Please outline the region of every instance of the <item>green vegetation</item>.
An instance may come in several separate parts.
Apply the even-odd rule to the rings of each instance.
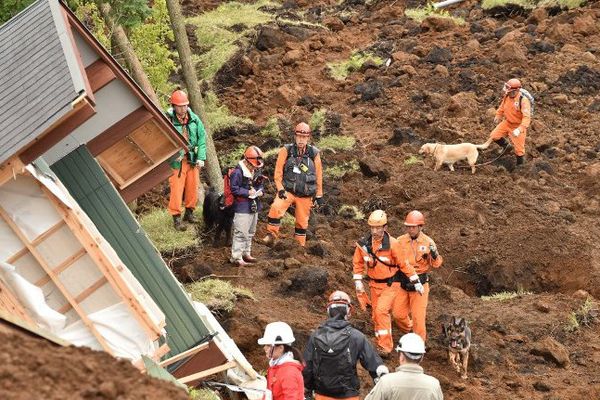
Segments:
[[[278,148],[273,148],[264,152],[263,155],[263,157],[265,160],[272,156],[277,155],[280,149],[280,148],[276,147]]]
[[[0,3],[0,24],[2,24],[17,14],[22,10],[31,4],[35,0],[3,0]]]
[[[532,0],[482,0],[481,7],[484,9],[490,9],[495,7],[499,7],[506,6],[510,4],[520,6],[525,9],[531,9],[535,8],[535,2]],[[559,1],[564,1],[562,0],[556,0]]]
[[[343,81],[347,78],[350,73],[359,69],[367,60],[372,60],[375,64],[379,65],[383,64],[384,60],[370,53],[366,52],[361,52],[359,51],[352,54],[349,60],[344,61],[335,63],[328,63],[327,65],[329,69],[331,77],[335,79]]]
[[[209,389],[202,389],[190,388],[189,391],[189,399],[192,400],[220,400],[220,397],[213,391]]]
[[[295,226],[295,217],[289,213],[285,212],[287,213],[282,217],[281,221],[281,225],[284,226],[292,227]]]
[[[363,220],[365,217],[364,213],[358,209],[359,208],[353,205],[342,205],[338,211],[338,215],[356,220]]]
[[[166,209],[157,209],[152,210],[150,213],[143,215],[140,219],[140,223],[142,227],[156,247],[161,252],[172,252],[178,250],[182,250],[197,245],[197,239],[196,230],[192,226],[188,224],[188,229],[183,232],[176,231],[173,226],[172,217]],[[197,208],[194,214],[197,219],[201,221],[201,209]]]
[[[322,150],[327,149],[334,150],[350,150],[354,146],[356,142],[355,138],[351,136],[335,135],[331,135],[329,136],[323,137],[318,141],[317,147]]]
[[[567,322],[565,329],[568,332],[574,332],[578,330],[583,327],[589,327],[593,324],[598,321],[599,317],[599,311],[598,307],[594,302],[591,297],[587,297],[586,301],[575,311],[570,313]]]
[[[250,290],[233,286],[230,282],[218,279],[207,279],[201,281],[195,282],[186,286],[186,290],[191,294],[193,300],[203,303],[209,308],[214,311],[232,312],[236,301],[241,298],[247,298],[256,300],[253,294]]]
[[[496,293],[489,296],[481,296],[481,299],[485,301],[504,301],[519,297],[526,295],[530,295],[533,293],[528,291],[519,290],[515,292],[511,292],[505,291]]]
[[[264,137],[268,137],[279,138],[281,132],[279,126],[277,117],[271,117],[267,122],[259,134]]]
[[[309,125],[312,131],[319,130],[323,125],[325,121],[326,115],[327,110],[323,108],[321,109],[315,110],[311,116],[309,121]]]
[[[253,4],[239,3],[234,1],[222,4],[217,8],[192,18],[188,18],[186,22],[197,27],[196,34],[198,43],[207,51],[196,57],[195,61],[199,62],[200,79],[211,79],[222,66],[248,41],[248,37],[254,27],[268,22],[274,19],[274,15],[260,10],[261,7],[277,5],[271,0],[260,0]]]
[[[253,123],[250,119],[232,115],[230,111],[226,105],[221,104],[218,98],[214,92],[209,91],[204,94],[204,102],[209,126],[212,132],[217,132],[224,129]]]
[[[420,23],[428,17],[433,16],[450,20],[458,25],[464,25],[466,21],[462,18],[452,16],[448,11],[441,9],[436,9],[432,3],[428,3],[425,7],[421,8],[414,8],[405,10],[405,15],[409,18],[414,20],[419,23]],[[500,0],[491,0],[494,1],[502,1]]]
[[[237,147],[228,153],[219,157],[222,166],[233,166],[237,165],[242,158],[247,145],[243,143],[239,143]]]
[[[588,0],[541,0],[537,5],[537,7],[559,7],[563,9],[571,9],[580,7],[584,5]]]
[[[418,156],[414,155],[412,155],[410,156],[404,160],[404,166],[409,166],[417,164],[419,164],[423,165],[424,163],[422,159]]]
[[[329,167],[324,167],[324,174],[326,177],[338,179],[341,178],[349,172],[355,171],[359,171],[359,166],[358,161],[354,160],[353,161],[344,163],[340,165],[336,165]]]

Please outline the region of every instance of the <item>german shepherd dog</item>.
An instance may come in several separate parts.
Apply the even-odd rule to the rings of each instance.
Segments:
[[[449,360],[452,367],[460,374],[463,379],[467,379],[467,370],[469,355],[469,351],[471,343],[471,331],[464,318],[456,317],[452,317],[451,322],[443,324],[442,329],[444,337],[444,342],[448,349]]]

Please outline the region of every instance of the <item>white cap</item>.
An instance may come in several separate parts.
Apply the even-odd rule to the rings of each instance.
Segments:
[[[425,344],[422,338],[418,335],[414,333],[409,333],[404,335],[400,338],[399,343],[396,349],[398,352],[422,355],[425,354]]]
[[[270,323],[265,327],[265,331],[263,337],[258,339],[258,345],[269,345],[288,344],[292,344],[295,340],[291,327],[285,322],[278,321]]]

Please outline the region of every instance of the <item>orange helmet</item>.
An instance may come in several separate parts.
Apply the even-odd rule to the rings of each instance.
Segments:
[[[387,217],[386,213],[382,210],[374,210],[370,215],[367,222],[369,226],[376,227],[381,226],[385,226],[387,223]]]
[[[310,127],[307,123],[303,122],[301,122],[296,125],[295,130],[295,134],[301,136],[309,136],[311,135],[311,131]]]
[[[263,159],[263,153],[259,147],[255,146],[250,146],[245,150],[244,155],[244,159],[252,165],[257,168],[261,168],[264,164]]]
[[[513,78],[511,79],[509,79],[504,85],[504,90],[508,92],[509,91],[521,89],[522,85],[519,79]]]
[[[406,226],[419,226],[424,225],[425,221],[424,217],[422,213],[416,210],[413,210],[407,214],[404,224]]]
[[[185,92],[181,90],[177,90],[172,93],[172,94],[170,98],[170,103],[173,105],[179,106],[188,105],[189,101],[187,96]]]

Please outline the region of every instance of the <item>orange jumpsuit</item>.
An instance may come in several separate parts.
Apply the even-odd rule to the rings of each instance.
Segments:
[[[496,112],[496,118],[500,119],[504,116],[504,120],[497,125],[490,135],[490,139],[498,140],[504,137],[508,137],[514,147],[515,154],[518,156],[525,156],[525,142],[527,130],[531,122],[531,104],[528,98],[519,93],[513,99],[507,95],[503,98],[502,102]],[[513,136],[513,130],[519,128],[521,132],[518,137]]]
[[[368,275],[372,309],[372,318],[378,345],[386,352],[391,352],[393,348],[392,327],[392,311],[395,299],[401,290],[399,281],[390,282],[396,273],[409,272],[407,267],[402,265],[399,258],[400,252],[397,241],[386,232],[382,240],[378,241],[373,240],[370,236],[357,243],[353,258],[353,279],[358,280]],[[407,314],[393,314],[395,322],[402,327],[410,323]],[[371,246],[372,251],[379,260],[372,256],[365,247],[365,242]],[[397,266],[403,268],[401,272]],[[410,328],[404,330],[408,332]]]
[[[310,211],[313,205],[313,196],[301,196],[286,190],[287,199],[281,199],[276,195],[269,212],[268,219],[267,231],[277,237],[279,236],[280,220],[285,214],[288,208],[293,204],[295,205],[295,238],[303,247],[306,242],[306,233],[310,215]],[[277,191],[284,190],[284,167],[288,159],[288,150],[283,146],[279,151],[274,174],[274,179]],[[314,162],[316,181],[316,190],[315,197],[323,197],[322,174],[322,161],[318,152],[311,162]]]
[[[172,168],[171,176],[169,177],[170,195],[168,209],[171,215],[181,215],[181,203],[182,197],[185,208],[195,209],[198,201],[198,190],[200,183],[200,166],[192,166],[185,157],[181,162],[181,167],[176,169]]]
[[[432,244],[437,248],[433,240],[421,231],[416,239],[412,239],[408,233],[397,238],[400,253],[398,256],[406,270],[411,270],[406,275],[410,277],[415,273],[420,274],[428,273],[431,268],[438,268],[442,265],[443,259],[439,253],[434,261],[430,255],[430,245]],[[393,307],[393,313],[399,317],[398,321],[402,323],[408,320],[409,312],[412,318],[412,331],[422,337],[425,342],[426,338],[426,310],[428,302],[429,283],[424,283],[424,292],[422,295],[416,291],[407,291],[401,288],[399,294],[396,298]],[[410,330],[410,323],[399,326],[403,330]]]

